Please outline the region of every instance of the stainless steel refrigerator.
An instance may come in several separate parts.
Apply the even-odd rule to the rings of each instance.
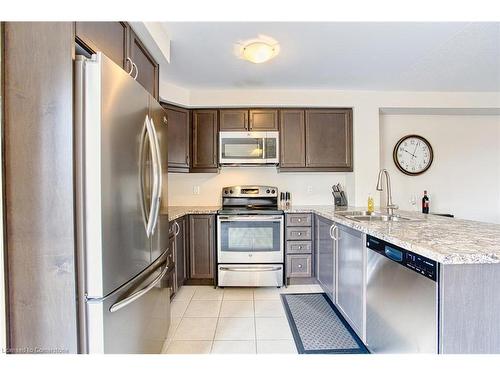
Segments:
[[[167,167],[167,120],[163,108],[142,86],[105,55],[99,53],[89,58],[77,56],[75,64],[75,158],[77,206],[79,315],[80,330],[80,351],[91,353],[159,353],[168,332],[170,320],[170,281],[174,266],[172,253],[168,246],[168,216],[160,214],[160,206],[166,207]]]

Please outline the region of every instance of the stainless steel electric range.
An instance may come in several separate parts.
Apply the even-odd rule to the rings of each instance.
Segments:
[[[218,286],[274,286],[279,287],[283,285],[284,241],[284,218],[283,211],[278,209],[278,188],[270,186],[234,186],[222,188],[222,209],[218,211],[217,228],[217,258]]]

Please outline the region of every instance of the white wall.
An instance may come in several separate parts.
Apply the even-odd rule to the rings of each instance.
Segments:
[[[417,198],[417,209],[420,209],[423,190],[428,190],[431,197],[431,212],[451,213],[460,218],[500,223],[500,115],[481,116],[459,115],[386,115],[380,115],[380,166],[388,169],[391,176],[393,199],[402,209],[412,209],[408,198],[414,193]],[[394,145],[402,137],[409,134],[419,134],[431,143],[434,153],[434,160],[429,170],[420,176],[408,176],[400,172],[394,164],[392,154]]]
[[[201,173],[185,174],[169,173],[169,189],[168,193],[170,205],[200,205],[204,206],[217,205],[221,203],[221,193],[222,187],[236,185],[252,185],[250,184],[277,186],[280,191],[287,191],[291,193],[292,204],[306,205],[311,204],[332,204],[331,186],[339,182],[344,186],[349,173],[278,173],[275,167],[252,167],[248,168],[236,167],[224,167],[219,174]],[[193,194],[193,186],[200,186],[200,195]],[[313,189],[308,191],[309,186]]]
[[[379,110],[384,109],[411,109],[432,110],[436,109],[468,110],[472,109],[482,111],[500,108],[500,93],[496,92],[418,92],[364,91],[310,90],[285,90],[281,89],[251,90],[246,89],[236,90],[225,89],[221,90],[190,90],[179,95],[179,90],[166,91],[159,91],[162,99],[190,107],[214,107],[263,106],[292,107],[297,106],[320,107],[353,107],[354,135],[354,172],[349,174],[345,175],[347,188],[351,204],[365,206],[368,194],[375,194],[375,188],[377,176],[380,166],[379,135]],[[378,204],[378,195],[374,195],[375,203]],[[160,90],[163,86],[166,90],[168,85],[162,85]],[[175,100],[182,96],[182,101]],[[174,98],[170,101],[170,93]]]

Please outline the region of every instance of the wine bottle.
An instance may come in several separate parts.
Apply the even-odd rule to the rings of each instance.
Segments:
[[[427,214],[429,213],[429,198],[427,194],[427,190],[424,190],[424,195],[422,199],[422,213]]]

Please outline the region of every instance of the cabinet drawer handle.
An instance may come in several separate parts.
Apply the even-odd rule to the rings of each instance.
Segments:
[[[302,219],[298,218],[298,222],[301,222],[301,220]]]
[[[301,250],[302,248],[301,244],[300,246],[299,244],[298,249]]]
[[[298,231],[297,236],[301,236],[301,234],[303,233],[299,232]]]

